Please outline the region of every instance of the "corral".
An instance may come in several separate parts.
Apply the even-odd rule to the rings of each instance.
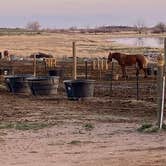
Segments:
[[[63,79],[70,79],[72,75],[72,59],[66,57],[60,58],[56,58],[56,66],[50,68],[42,61],[38,61],[37,68],[37,74],[48,74],[48,70],[56,70],[61,77],[60,84],[57,95],[43,96],[33,97],[35,96],[24,94],[14,95],[8,92],[4,89],[1,89],[0,101],[1,101],[0,117],[1,121],[0,127],[1,129],[0,134],[1,142],[0,151],[1,157],[0,161],[6,165],[81,165],[87,166],[92,165],[118,165],[164,165],[166,160],[165,155],[165,132],[155,133],[140,133],[137,130],[142,123],[147,122],[154,123],[157,117],[156,84],[156,74],[152,71],[148,78],[144,79],[142,73],[139,77],[139,93],[137,97],[137,83],[135,66],[127,69],[130,77],[126,80],[120,78],[117,80],[116,74],[119,68],[116,62],[113,68],[105,63],[107,54],[104,58],[97,59],[98,56],[87,58],[78,58],[78,78],[96,79],[94,97],[92,98],[75,101],[71,101],[67,99],[63,83]],[[17,74],[33,73],[33,61],[23,61],[16,61],[6,65],[3,61],[4,67],[9,66],[10,72]]]

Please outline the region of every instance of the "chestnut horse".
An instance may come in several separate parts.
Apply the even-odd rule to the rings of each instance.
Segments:
[[[147,66],[148,62],[145,56],[140,54],[131,55],[120,53],[117,52],[113,53],[110,52],[108,56],[108,58],[107,63],[108,63],[112,62],[112,58],[113,59],[117,60],[120,66],[121,66],[122,72],[122,77],[123,77],[127,78],[126,69],[126,68],[124,67],[129,66],[135,65],[138,69],[136,73],[137,74],[139,74],[139,70],[141,70],[141,68],[144,72],[145,79],[147,76]]]

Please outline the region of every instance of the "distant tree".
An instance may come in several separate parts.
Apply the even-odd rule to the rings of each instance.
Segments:
[[[68,29],[71,31],[76,31],[77,29],[77,27],[75,26],[73,26]]]
[[[142,20],[138,20],[134,27],[135,27],[135,29],[139,34],[143,33],[146,29],[145,22]]]
[[[153,27],[153,33],[162,33],[166,32],[166,26],[163,22],[159,22],[158,24]]]
[[[40,30],[41,25],[40,24],[38,21],[33,21],[35,22],[28,22],[26,26],[26,29],[34,31],[36,31]]]

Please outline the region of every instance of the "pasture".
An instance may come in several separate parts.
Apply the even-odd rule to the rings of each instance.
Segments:
[[[88,62],[87,75],[89,79],[96,79],[95,86],[94,97],[75,101],[68,100],[66,96],[63,79],[70,79],[72,75],[72,66],[70,57],[72,57],[72,41],[76,41],[77,45],[77,56],[79,57],[78,74],[79,78],[85,78],[85,63],[83,58],[89,58],[91,59],[107,57],[110,50],[128,53],[143,53],[149,51],[163,52],[163,49],[153,48],[139,48],[130,47],[106,41],[110,38],[118,35],[102,34],[49,34],[45,33],[41,35],[30,36],[22,35],[0,36],[1,51],[8,49],[11,54],[25,57],[35,52],[43,52],[51,54],[57,59],[57,63],[58,69],[63,69],[63,78],[60,82],[57,95],[43,96],[35,96],[24,94],[14,95],[6,91],[1,83],[0,94],[1,107],[0,110],[0,156],[1,154],[0,162],[4,165],[26,165],[30,166],[39,165],[85,166],[119,166],[123,165],[132,166],[146,166],[150,165],[159,166],[163,165],[166,161],[165,152],[166,146],[165,131],[144,133],[137,130],[142,124],[153,123],[157,122],[157,99],[156,76],[152,74],[147,79],[143,78],[143,71],[139,77],[139,101],[137,97],[135,67],[127,68],[129,79],[110,80],[110,73],[111,71],[115,76],[119,68],[116,62],[113,69],[112,71],[112,66],[108,66],[108,69],[92,69],[94,63]],[[25,65],[15,64],[14,69],[16,73],[33,73],[33,64],[30,68]],[[37,72],[48,72],[45,68],[39,67],[43,64],[38,64]],[[130,34],[120,34],[124,36]]]

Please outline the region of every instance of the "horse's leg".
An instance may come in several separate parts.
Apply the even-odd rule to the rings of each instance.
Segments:
[[[127,76],[126,67],[125,70],[125,74],[127,80],[128,78],[128,74]]]
[[[125,79],[128,79],[128,76],[126,71],[126,67],[124,66]]]
[[[122,72],[122,77],[125,78],[126,78],[126,71],[125,66],[121,66]]]
[[[139,74],[139,70],[141,69],[137,68],[136,69],[136,76],[140,75]]]
[[[147,68],[143,68],[144,74],[144,78],[147,78]]]
[[[147,78],[147,69],[146,65],[142,64],[137,65],[140,67],[137,69],[138,71],[139,72],[139,70],[143,70],[144,72],[144,78]],[[138,73],[138,74],[139,74],[139,73]]]

